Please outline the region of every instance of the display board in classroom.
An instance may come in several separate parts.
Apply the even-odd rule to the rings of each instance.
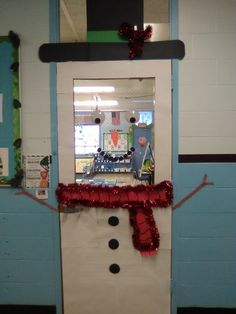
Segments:
[[[9,33],[9,36],[0,36],[0,187],[5,185],[14,186],[19,186],[21,183],[23,173],[21,167],[21,148],[20,125],[20,109],[21,105],[19,99],[19,70],[18,53],[19,41],[17,35],[13,33]]]
[[[124,152],[128,150],[128,133],[110,132],[112,133],[104,133],[103,136],[103,148],[105,151],[114,152]]]

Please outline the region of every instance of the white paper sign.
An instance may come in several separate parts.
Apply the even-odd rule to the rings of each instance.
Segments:
[[[25,170],[25,184],[27,188],[48,188],[49,186],[49,156],[39,155],[25,155],[27,156],[23,156],[23,162]]]
[[[3,122],[3,94],[0,94],[0,123]]]
[[[9,174],[9,168],[8,157],[9,159],[8,154],[8,148],[0,148],[0,176],[8,176]]]

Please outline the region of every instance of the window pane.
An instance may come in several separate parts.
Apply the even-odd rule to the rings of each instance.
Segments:
[[[100,129],[100,125],[79,125],[75,126],[75,153],[76,155],[87,154],[91,154],[96,153],[99,146]]]
[[[146,125],[150,125],[153,121],[153,111],[140,111],[139,114],[140,114],[140,118],[138,122],[139,123],[135,123],[138,125],[140,123],[145,123]]]

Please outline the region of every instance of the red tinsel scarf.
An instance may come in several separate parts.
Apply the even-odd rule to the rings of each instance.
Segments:
[[[57,189],[56,194],[60,210],[64,206],[69,207],[73,207],[81,205],[91,207],[117,208],[119,207],[128,209],[130,217],[130,223],[134,230],[133,237],[133,243],[135,248],[140,251],[142,255],[155,255],[158,251],[160,239],[158,230],[153,216],[152,207],[158,207],[165,208],[172,204],[173,192],[172,183],[169,181],[164,181],[155,185],[119,186],[107,186],[84,184],[67,184],[69,185],[59,184]]]

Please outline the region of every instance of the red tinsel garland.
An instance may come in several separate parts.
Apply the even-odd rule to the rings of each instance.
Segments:
[[[148,25],[145,30],[135,30],[135,28],[129,24],[127,23],[122,23],[119,28],[118,30],[118,34],[122,37],[124,37],[128,39],[129,47],[130,45],[129,58],[131,58],[132,59],[141,55],[143,51],[144,41],[150,39],[152,35],[152,26]]]
[[[65,185],[61,183],[58,186],[56,193],[60,208],[67,207],[74,207],[80,205],[91,207],[118,208],[119,207],[124,208],[129,210],[130,219],[130,223],[134,230],[133,239],[133,243],[135,248],[141,251],[142,255],[149,255],[156,254],[159,246],[159,233],[155,223],[151,207],[159,207],[164,208],[170,206],[173,198],[172,183],[169,181],[164,181],[156,185],[118,186],[108,186],[84,184],[71,184]]]
[[[134,247],[141,252],[142,255],[153,255],[157,254],[159,246],[160,241],[160,237],[159,232],[154,219],[153,214],[151,207],[136,207],[129,209],[130,219],[130,224],[133,228],[134,232],[132,236],[133,242]]]
[[[170,205],[172,201],[172,183],[169,181],[165,181],[154,185],[139,185],[133,186],[129,185],[123,186],[105,186],[101,185],[79,184],[74,183],[66,185],[61,182],[56,190],[56,194],[59,204],[69,207],[74,207],[77,205],[83,205],[93,207],[118,208],[116,207],[129,208],[135,206],[141,206],[148,205],[154,207],[166,207]]]

